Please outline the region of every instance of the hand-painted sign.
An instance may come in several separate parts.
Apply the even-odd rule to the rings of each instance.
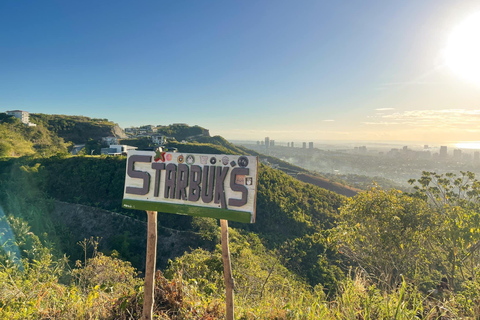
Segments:
[[[164,153],[149,151],[128,151],[124,196],[122,203],[123,208],[184,214],[251,223],[255,222],[256,191],[257,185],[258,158],[253,156]]]

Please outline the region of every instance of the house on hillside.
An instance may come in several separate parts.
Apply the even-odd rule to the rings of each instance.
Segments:
[[[125,145],[110,145],[110,147],[108,148],[101,148],[101,154],[112,155],[126,155],[129,150],[134,150],[138,148],[136,147]]]
[[[36,124],[30,122],[29,119],[29,112],[20,110],[12,110],[10,111],[6,111],[6,114],[13,116],[21,120],[21,122],[28,126],[36,126]]]
[[[151,139],[154,144],[160,145],[164,145],[166,141],[166,137],[162,135],[153,135],[152,134]]]
[[[125,130],[124,130],[127,135],[136,135],[137,133],[137,128],[129,127],[131,128],[125,128]]]

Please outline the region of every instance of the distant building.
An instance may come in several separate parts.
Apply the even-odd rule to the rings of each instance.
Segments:
[[[131,127],[129,128],[125,128],[125,130],[124,130],[126,134],[135,135],[136,135],[137,129],[138,128]]]
[[[309,149],[313,149],[314,147],[313,146],[313,142],[309,142]]]
[[[307,146],[306,142],[303,142],[302,144],[302,148],[305,149],[306,149],[306,144]]]
[[[9,111],[6,111],[6,114],[13,116],[16,118],[20,119],[22,123],[28,126],[36,126],[36,124],[30,122],[29,119],[29,112],[20,110],[13,110]]]
[[[110,145],[110,147],[108,148],[101,148],[101,154],[114,155],[126,155],[129,150],[134,150],[138,148],[136,147],[125,145]]]
[[[166,138],[165,136],[156,134],[157,135],[152,135],[151,138],[152,142],[158,145],[162,145],[165,144]]]
[[[287,142],[287,147],[290,147],[290,142]]]
[[[257,141],[257,146],[260,145],[260,141]]]
[[[447,158],[447,146],[441,146],[440,149],[439,157],[442,158]]]
[[[275,145],[275,140],[270,140],[270,147],[274,147]]]
[[[367,149],[366,146],[361,146],[359,147],[354,147],[354,152],[363,153],[367,153]]]
[[[460,149],[454,149],[453,154],[453,158],[456,160],[461,160],[462,156],[462,150]]]
[[[293,149],[294,146],[294,142],[292,141],[290,145]]]
[[[269,137],[265,137],[265,146],[268,147],[270,146],[270,141]]]
[[[476,163],[480,162],[480,152],[476,151],[475,150],[473,157],[473,161]]]

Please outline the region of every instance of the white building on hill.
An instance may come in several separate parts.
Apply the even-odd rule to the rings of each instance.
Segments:
[[[29,112],[20,110],[10,110],[12,111],[7,111],[5,112],[9,115],[15,116],[13,117],[20,119],[23,124],[30,126],[36,126],[36,124],[30,122],[29,119]]]

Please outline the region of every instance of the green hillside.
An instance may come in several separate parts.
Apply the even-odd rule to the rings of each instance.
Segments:
[[[376,185],[349,198],[296,179],[282,171],[263,164],[259,167],[256,224],[230,223],[230,246],[235,284],[236,310],[238,319],[475,319],[479,317],[480,266],[480,183],[472,172],[463,172],[459,175],[424,172],[419,174],[419,179],[410,181],[416,193],[407,194],[397,190],[384,190]],[[66,145],[56,132],[67,132],[56,125],[55,132],[48,130],[46,123],[27,128],[14,118],[3,115],[0,119],[1,149],[4,153],[0,160],[0,290],[0,319],[134,319],[140,316],[143,291],[141,271],[144,259],[144,249],[137,236],[145,226],[146,212],[121,209],[126,162],[126,157],[94,156],[72,156],[65,153]],[[158,218],[160,242],[158,266],[162,271],[156,274],[156,314],[162,319],[222,319],[224,311],[223,272],[218,221],[213,219],[161,213]],[[249,150],[233,146],[222,138],[204,136],[200,141],[184,143],[170,142],[182,152],[249,154]],[[99,225],[106,239],[76,239],[72,235],[89,232]],[[74,215],[68,215],[68,224],[59,217],[59,202],[75,214],[88,216],[88,221]],[[91,124],[67,125],[77,136]],[[272,157],[268,162],[293,171],[297,169]],[[127,218],[121,228],[113,223]],[[98,128],[109,124],[99,119]],[[88,132],[82,137],[92,137]]]
[[[66,141],[70,141],[76,144],[84,143],[88,141],[89,139],[98,140],[104,137],[113,135],[113,129],[116,124],[107,120],[109,119],[98,119],[81,116],[51,115],[43,114],[30,114],[30,121],[36,124],[42,126]]]
[[[25,126],[20,120],[8,115],[4,113],[0,113],[0,157],[23,156],[36,154],[40,156],[48,156],[59,153],[66,153],[70,144],[65,142],[62,138],[42,125],[38,125],[33,127]]]

